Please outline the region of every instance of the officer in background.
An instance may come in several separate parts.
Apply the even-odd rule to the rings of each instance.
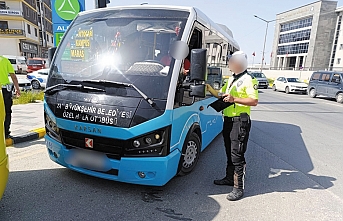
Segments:
[[[229,102],[234,104],[223,110],[224,118],[224,124],[222,133],[224,138],[224,142],[226,150],[227,159],[226,176],[222,179],[218,180],[214,180],[214,184],[219,185],[224,185],[233,186],[233,190],[228,194],[227,199],[231,201],[237,200],[243,197],[244,181],[246,163],[244,155],[246,151],[251,126],[250,115],[251,106],[256,106],[258,103],[258,83],[255,78],[248,74],[247,69],[248,62],[247,59],[247,55],[241,51],[236,51],[231,57],[229,61],[229,68],[234,74],[227,82],[220,91],[214,90],[210,85],[206,85],[207,90],[213,95],[219,98],[223,98],[223,102]]]
[[[15,72],[12,65],[8,59],[2,56],[0,56],[0,85],[2,85],[2,93],[4,101],[5,109],[5,120],[4,125],[5,133],[5,137],[8,138],[10,137],[10,130],[11,118],[13,101],[12,98],[12,94],[13,86],[10,81],[8,77],[8,75],[10,75],[15,88],[16,94],[19,98],[20,94],[20,91],[17,78],[15,74]]]

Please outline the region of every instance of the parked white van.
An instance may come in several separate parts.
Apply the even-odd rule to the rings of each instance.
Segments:
[[[27,67],[26,60],[24,56],[7,55],[2,55],[5,57],[9,59],[15,71],[15,73],[21,74],[22,73],[27,73]]]

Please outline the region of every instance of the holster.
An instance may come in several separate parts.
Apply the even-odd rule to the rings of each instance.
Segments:
[[[250,119],[248,114],[246,113],[241,113],[240,116],[240,128],[239,137],[238,135],[239,140],[241,143],[244,142],[244,141],[246,137]]]

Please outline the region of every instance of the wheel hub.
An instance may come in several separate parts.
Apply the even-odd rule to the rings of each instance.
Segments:
[[[184,157],[183,167],[188,168],[193,164],[197,156],[197,145],[194,141],[190,141],[187,143],[187,147],[185,152]]]

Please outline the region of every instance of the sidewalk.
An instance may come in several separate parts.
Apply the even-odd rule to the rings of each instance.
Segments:
[[[12,105],[12,121],[10,131],[11,129],[11,136],[13,136],[13,139],[6,139],[6,145],[9,146],[16,143],[19,143],[28,141],[41,138],[45,135],[44,124],[44,113],[43,102],[39,103],[35,103],[18,105]]]

